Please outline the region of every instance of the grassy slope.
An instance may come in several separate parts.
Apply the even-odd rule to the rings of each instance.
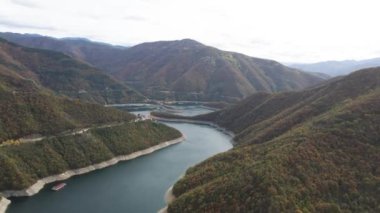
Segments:
[[[218,123],[240,133],[236,139],[241,143],[231,151],[218,155],[188,170],[185,176],[174,187],[174,194],[179,197],[169,207],[169,212],[291,212],[299,211],[306,212],[338,212],[342,211],[361,212],[380,212],[380,143],[380,87],[380,69],[368,69],[351,75],[345,78],[307,92],[257,96],[247,100],[236,109],[237,118],[241,112],[242,127],[231,121],[232,126],[228,126],[229,122],[223,120],[222,114],[209,116],[209,120],[216,119]],[[260,106],[272,101],[279,104],[260,108]],[[224,119],[230,119],[229,115],[235,108],[220,113],[226,113]]]
[[[0,38],[0,64],[3,68],[7,68],[13,70],[23,77],[52,90],[57,94],[64,95],[74,98],[102,104],[107,103],[124,103],[128,101],[140,100],[142,97],[135,92],[98,70],[61,53],[47,50],[35,49],[23,47],[6,41]]]
[[[174,129],[161,124],[150,122],[139,122],[135,123],[127,123],[121,126],[111,127],[99,129],[94,129],[85,134],[70,136],[60,136],[47,139],[34,143],[27,143],[4,146],[0,147],[0,191],[14,189],[23,189],[35,183],[38,179],[52,175],[59,174],[67,170],[80,168],[108,160],[115,156],[129,154],[159,144],[159,143],[177,138],[181,136],[180,132]]]

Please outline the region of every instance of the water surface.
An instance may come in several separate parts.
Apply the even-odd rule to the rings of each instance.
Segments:
[[[66,180],[67,186],[62,190],[58,192],[54,192],[50,190],[51,184],[45,187],[41,192],[34,196],[27,198],[21,198],[13,199],[7,213],[71,213],[78,212],[104,213],[108,212],[117,213],[123,213],[127,212],[136,213],[155,212],[165,206],[164,195],[167,189],[191,166],[213,155],[227,150],[231,148],[230,137],[208,126],[182,123],[165,123],[179,130],[187,137],[185,142],[171,146],[153,153],[130,161],[122,162],[110,167]],[[179,114],[193,115],[206,112],[206,109],[194,106],[186,107],[181,106],[174,109]],[[134,113],[146,114],[148,111],[139,111]]]

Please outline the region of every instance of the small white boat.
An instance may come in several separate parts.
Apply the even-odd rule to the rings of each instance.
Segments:
[[[66,183],[60,183],[56,185],[51,188],[53,191],[58,191],[62,189],[66,186]]]

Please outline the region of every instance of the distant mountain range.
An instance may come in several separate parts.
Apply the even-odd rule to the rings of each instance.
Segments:
[[[354,71],[360,70],[360,69],[380,66],[380,58],[374,58],[372,59],[362,60],[356,61],[356,60],[334,61],[330,61],[322,62],[307,64],[308,63],[302,64],[300,63],[288,64],[288,66],[310,72],[313,72],[326,74],[332,76],[346,75]]]
[[[10,41],[23,45],[36,48],[42,48],[62,52],[85,62],[112,76],[152,98],[159,99],[194,100],[225,100],[232,101],[241,99],[257,92],[273,92],[299,90],[323,81],[323,77],[313,74],[309,74],[283,65],[275,61],[255,58],[236,53],[223,51],[210,47],[189,39],[174,41],[164,41],[140,44],[129,48],[115,46],[79,39],[58,39],[42,36],[23,34],[1,33],[0,36]]]
[[[198,120],[213,122],[235,133],[236,146],[231,150],[213,157],[189,169],[184,177],[174,185],[173,192],[176,198],[169,206],[168,213],[179,212],[379,212],[380,180],[380,68],[371,68],[353,73],[345,77],[334,79],[323,85],[302,91],[273,94],[261,93],[255,94],[227,109],[191,118]]]
[[[121,46],[116,46],[104,43],[98,42],[94,42],[87,39],[81,38],[64,38],[60,39],[34,34],[3,33],[0,32],[0,37],[23,46],[42,49],[57,51],[64,53],[75,58],[93,65],[101,69],[111,66],[114,58],[120,58],[124,54],[124,50],[128,48]]]

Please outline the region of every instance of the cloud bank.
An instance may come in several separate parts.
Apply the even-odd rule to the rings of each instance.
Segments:
[[[84,37],[99,41],[122,45],[131,45],[149,41],[191,38],[206,44],[226,50],[240,52],[251,56],[274,59],[285,62],[311,62],[323,60],[361,59],[380,56],[380,30],[377,26],[379,2],[372,0],[351,1],[335,0],[306,1],[302,0],[268,0],[264,1],[256,0],[195,0],[191,1],[179,0],[68,0],[62,1],[40,0],[0,0],[0,31],[7,31],[29,33],[36,33],[58,37]]]

